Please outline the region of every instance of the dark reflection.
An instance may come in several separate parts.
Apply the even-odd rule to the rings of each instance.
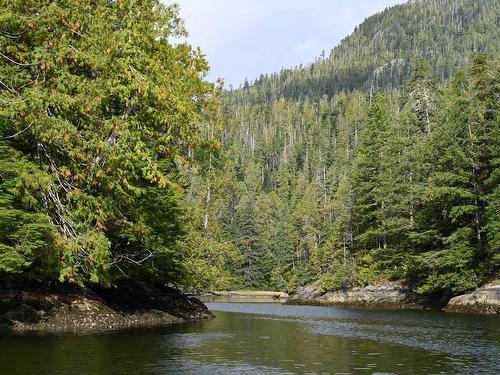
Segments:
[[[238,304],[218,303],[209,305],[216,315],[213,321],[179,325],[161,329],[139,330],[93,335],[1,335],[0,340],[0,362],[2,374],[276,374],[324,374],[339,373],[362,374],[461,374],[496,373],[500,372],[498,347],[500,336],[498,318],[429,312],[356,310],[300,306],[284,306],[277,304]]]

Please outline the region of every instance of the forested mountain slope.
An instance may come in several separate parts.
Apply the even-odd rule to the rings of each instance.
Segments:
[[[367,19],[327,55],[323,54],[315,62],[269,75],[262,75],[254,81],[251,88],[246,83],[245,88],[234,95],[236,99],[244,98],[248,100],[287,98],[296,100],[307,97],[319,98],[323,95],[332,95],[342,90],[350,91],[356,89],[370,90],[385,89],[399,89],[402,83],[410,77],[412,64],[417,59],[423,59],[430,65],[432,77],[443,80],[449,78],[458,68],[463,67],[468,63],[471,53],[486,51],[493,52],[498,51],[500,36],[499,18],[500,2],[493,0],[415,0],[405,4],[392,7]]]
[[[241,253],[241,260],[233,264],[232,274],[237,285],[249,287],[273,287],[291,290],[300,284],[317,283],[327,290],[388,280],[403,280],[426,292],[458,292],[471,289],[497,273],[500,259],[498,178],[499,132],[499,69],[498,50],[500,9],[497,0],[430,0],[412,2],[391,8],[366,20],[327,57],[319,59],[313,64],[259,78],[254,84],[226,93],[222,117],[225,125],[222,130],[207,125],[205,137],[221,145],[221,155],[205,154],[203,172],[192,176],[189,197],[196,208],[200,236],[192,239],[192,247],[207,249],[204,260],[208,263],[221,265],[230,256]]]

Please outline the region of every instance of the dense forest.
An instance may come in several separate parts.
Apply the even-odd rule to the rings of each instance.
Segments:
[[[157,279],[173,283],[186,283],[190,274],[182,238],[189,230],[182,172],[192,161],[190,157],[194,150],[212,148],[201,136],[201,124],[206,120],[216,122],[215,87],[203,79],[209,67],[201,52],[184,43],[171,43],[186,34],[178,15],[178,6],[165,6],[156,0],[132,1],[47,1],[1,0],[0,5],[0,273],[17,273],[40,279],[57,279],[79,284],[89,282],[108,285],[118,278]]]
[[[210,173],[192,184],[189,196],[206,212],[204,227],[207,241],[223,241],[219,253],[236,248],[242,259],[232,267],[233,282],[239,287],[293,289],[300,285],[315,284],[326,290],[400,279],[425,292],[462,292],[473,288],[498,273],[500,262],[499,222],[499,90],[500,78],[498,52],[500,4],[496,1],[446,0],[427,0],[393,7],[368,19],[326,57],[322,56],[314,63],[260,78],[224,94],[224,129],[210,135],[223,146],[220,166],[211,166]]]
[[[209,68],[203,53],[178,40],[186,34],[175,5],[163,5],[157,0],[127,1],[0,1],[0,273],[19,274],[32,278],[109,285],[122,278],[152,279],[193,289],[236,288],[273,288],[290,291],[300,285],[315,284],[326,290],[393,280],[405,281],[424,293],[466,292],[498,274],[500,266],[500,61],[498,52],[500,4],[497,0],[420,0],[393,7],[365,20],[327,56],[324,52],[315,62],[247,82],[238,89],[225,90],[204,80]]]

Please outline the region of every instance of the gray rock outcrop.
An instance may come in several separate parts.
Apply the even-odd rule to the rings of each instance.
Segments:
[[[0,328],[15,331],[72,332],[80,333],[84,332],[101,331],[150,326],[160,326],[190,320],[206,319],[212,317],[206,306],[197,299],[186,295],[175,289],[164,286],[131,281],[123,281],[113,288],[94,287],[90,288],[58,283],[43,283],[29,282],[7,277],[0,279]]]
[[[500,314],[500,280],[485,285],[470,293],[455,297],[450,300],[444,309],[445,311],[456,312],[491,314]]]
[[[291,295],[286,304],[298,304],[335,305],[357,307],[384,308],[422,309],[425,304],[425,299],[419,294],[413,291],[407,287],[396,283],[388,283],[380,285],[371,285],[361,288],[355,288],[337,291],[321,292],[318,288],[310,287],[299,288],[296,292]]]

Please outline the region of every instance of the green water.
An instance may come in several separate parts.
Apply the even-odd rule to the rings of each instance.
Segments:
[[[0,337],[0,374],[336,374],[500,374],[499,354],[500,332],[500,318],[493,317],[452,314],[424,311],[376,311],[303,306],[286,306],[274,303],[212,303],[208,305],[217,317],[211,321],[178,325],[166,328],[128,331],[89,335],[39,335],[31,334],[15,335],[2,333]]]

